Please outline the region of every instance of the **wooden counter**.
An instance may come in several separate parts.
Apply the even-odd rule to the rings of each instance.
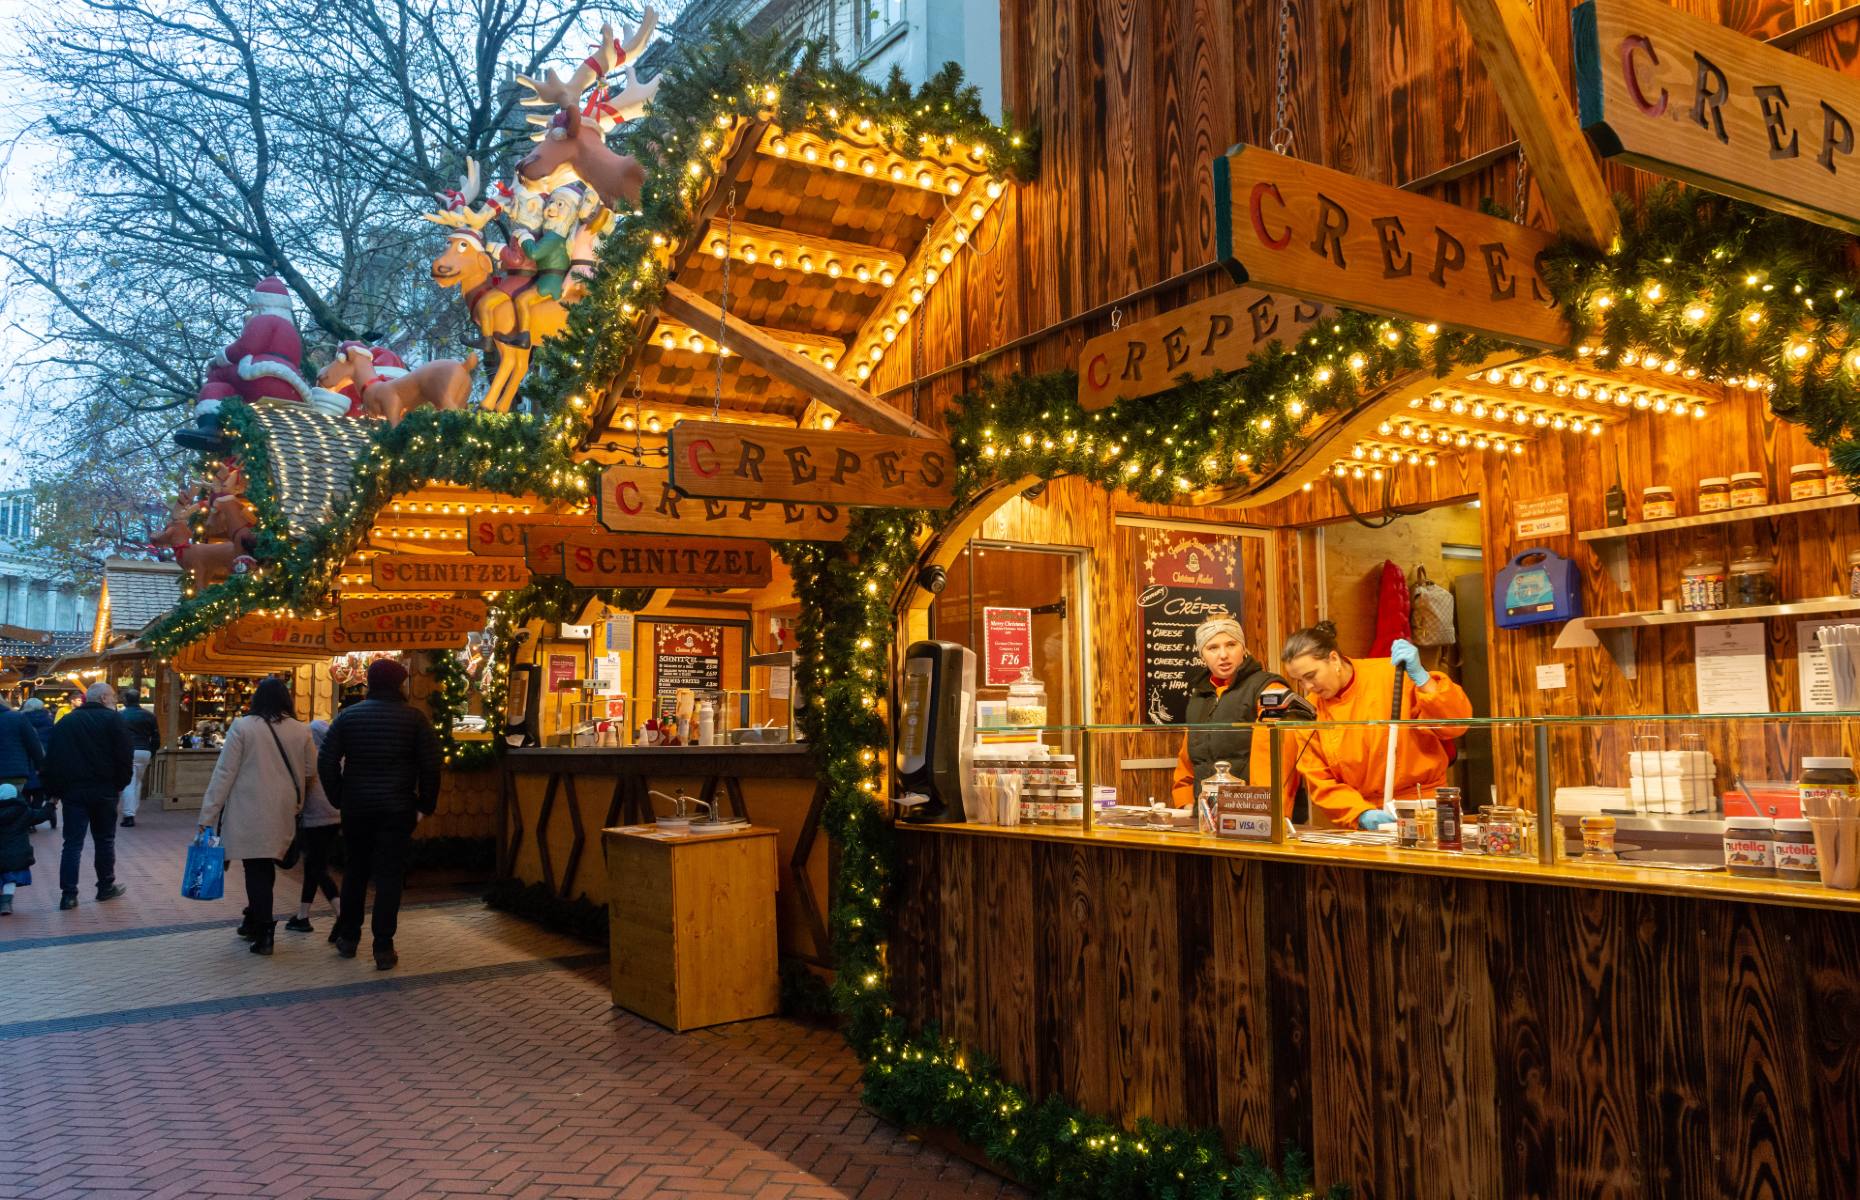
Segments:
[[[546,884],[558,896],[608,903],[611,888],[598,841],[602,829],[670,814],[670,806],[647,793],[683,791],[775,831],[781,864],[777,908],[782,953],[825,964],[829,947],[825,917],[831,850],[819,827],[826,794],[818,781],[812,749],[804,743],[768,746],[715,747],[539,748],[507,751],[500,760],[503,776],[498,823],[499,877]]]
[[[1276,1156],[1287,1143],[1310,1149],[1319,1183],[1349,1182],[1361,1197],[1686,1196],[1850,1197],[1860,1195],[1860,913],[1850,899],[1806,885],[1630,868],[1583,868],[1378,849],[1269,847],[1127,831],[901,826],[889,971],[900,1011],[916,1025],[933,1021],[1039,1098],[1057,1091],[1089,1111],[1205,1127]]]

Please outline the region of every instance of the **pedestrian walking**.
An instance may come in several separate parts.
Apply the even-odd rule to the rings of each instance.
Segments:
[[[110,901],[126,891],[115,879],[115,840],[118,799],[133,775],[133,749],[127,729],[115,707],[116,695],[113,686],[101,681],[89,686],[82,704],[65,715],[52,730],[40,774],[46,789],[60,800],[66,813],[60,871],[61,910],[76,909],[80,863],[87,833],[93,842],[97,900]]]
[[[35,857],[30,838],[31,829],[45,819],[44,806],[29,803],[15,785],[10,783],[0,783],[0,916],[11,915],[17,888],[30,885],[32,881],[30,868],[34,865]]]
[[[340,814],[329,802],[320,779],[311,780],[300,821],[303,874],[300,902],[293,918],[286,922],[286,929],[295,932],[315,932],[309,919],[312,904],[320,890],[330,904],[333,912],[337,911],[338,890],[329,873],[329,867],[340,833]],[[310,722],[309,728],[319,751],[326,738],[330,723],[321,719]]]
[[[248,901],[239,936],[250,938],[253,954],[272,955],[275,936],[273,901],[278,860],[289,851],[305,790],[317,777],[316,746],[307,725],[293,717],[294,703],[287,681],[274,676],[259,681],[246,713],[231,723],[203,799],[199,820],[202,831],[216,826],[227,858],[241,859]]]
[[[380,659],[369,665],[366,699],[336,714],[319,754],[319,773],[330,801],[340,812],[346,859],[339,912],[332,938],[341,957],[353,957],[358,949],[369,882],[375,884],[375,906],[372,919],[373,951],[378,970],[391,969],[398,961],[395,939],[406,865],[415,825],[436,808],[439,786],[440,749],[430,720],[408,702],[405,692],[408,671],[392,659]]]
[[[140,692],[134,689],[125,689],[122,693],[122,716],[130,733],[133,749],[133,778],[121,795],[122,816],[121,827],[135,827],[147,769],[154,753],[161,746],[161,734],[156,716],[142,707]]]
[[[21,710],[23,716],[38,737],[41,746],[48,748],[54,723],[53,717],[40,697],[33,696],[26,699]],[[46,821],[50,828],[57,829],[57,802],[45,790],[39,771],[36,767],[29,772],[25,795],[29,803],[41,807],[49,814]]]
[[[22,797],[44,758],[44,745],[24,713],[0,704],[0,784],[11,784]]]

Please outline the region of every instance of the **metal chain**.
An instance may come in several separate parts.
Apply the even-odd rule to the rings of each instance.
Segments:
[[[1275,104],[1274,127],[1270,136],[1271,147],[1274,153],[1284,155],[1289,152],[1293,132],[1289,126],[1287,116],[1289,85],[1289,46],[1290,0],[1280,0],[1277,57],[1277,78]]]
[[[720,303],[716,361],[715,386],[713,401],[713,419],[718,419],[720,412],[724,373],[724,354],[726,326],[730,301],[731,265],[734,253],[733,227],[736,210],[736,189],[733,185],[728,196],[725,250],[722,272],[722,293]]]
[[[643,416],[640,402],[643,398],[643,384],[640,374],[636,371],[632,383],[633,412],[634,424],[634,441],[632,452],[636,464],[643,463],[644,451],[642,433]]]
[[[920,396],[923,372],[922,367],[922,353],[924,326],[924,308],[920,306],[917,313],[917,327],[909,332],[912,339],[912,384],[911,407],[913,420],[922,421]],[[932,223],[926,221],[925,232],[926,241],[935,227]]]
[[[1518,156],[1518,167],[1513,209],[1513,221],[1521,226],[1526,223],[1528,198],[1528,179],[1529,165],[1521,141]]]
[[[1120,329],[1123,314],[1120,306],[1114,306],[1110,315],[1111,319],[1111,329],[1114,333]]]

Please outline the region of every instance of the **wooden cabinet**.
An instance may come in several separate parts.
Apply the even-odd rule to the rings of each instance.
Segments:
[[[675,1031],[770,1015],[779,1005],[776,928],[777,846],[775,829],[750,827],[725,833],[666,836],[651,826],[630,826],[603,830],[609,880],[611,991],[615,1004]]]

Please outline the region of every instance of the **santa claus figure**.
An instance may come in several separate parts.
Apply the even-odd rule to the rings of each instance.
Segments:
[[[284,283],[273,275],[259,281],[251,293],[249,311],[241,333],[226,349],[226,358],[238,367],[240,395],[249,403],[264,400],[298,402],[307,399],[309,390],[299,371],[303,342],[294,322],[290,295]]]

